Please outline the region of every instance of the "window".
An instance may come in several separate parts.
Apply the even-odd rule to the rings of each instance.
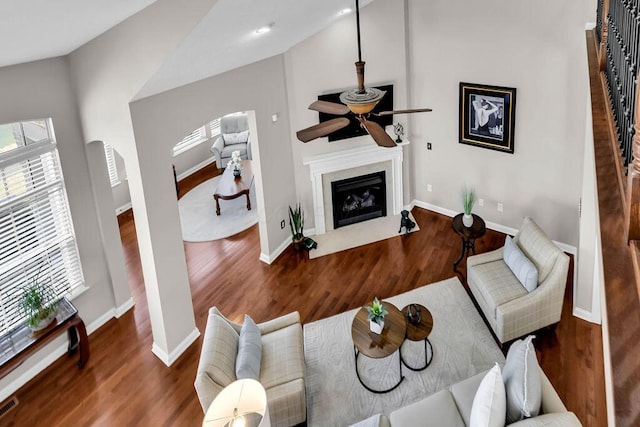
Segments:
[[[184,152],[209,139],[217,137],[220,133],[220,119],[218,118],[195,130],[173,147],[173,155],[176,156]]]
[[[0,125],[0,334],[11,330],[27,318],[20,304],[25,287],[37,280],[38,284],[48,286],[59,298],[83,286],[83,278],[59,160],[50,120],[40,120]]]
[[[118,172],[115,160],[115,156],[113,148],[109,144],[103,143],[104,147],[109,177],[111,186],[113,187],[117,185],[121,182],[119,178]]]

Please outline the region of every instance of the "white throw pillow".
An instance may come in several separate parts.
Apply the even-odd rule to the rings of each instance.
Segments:
[[[261,359],[262,351],[262,343],[261,334],[255,322],[246,314],[239,337],[238,350],[236,358],[236,365],[235,367],[237,379],[249,378],[259,380],[260,376]]]
[[[516,242],[512,240],[510,236],[507,236],[505,242],[503,253],[503,259],[513,273],[527,291],[531,292],[536,289],[538,282],[538,271],[534,264],[527,258],[518,246]]]
[[[513,343],[508,352],[502,375],[504,381],[507,400],[507,422],[515,422],[526,418],[538,416],[540,410],[542,397],[541,373],[532,342],[534,336],[529,336],[524,340],[519,340]]]
[[[223,138],[226,145],[232,144],[245,143],[247,142],[249,134],[249,130],[235,133],[223,134]]]
[[[500,367],[497,363],[485,376],[481,382],[473,401],[470,417],[470,427],[504,427],[505,423],[506,405],[506,400],[505,389],[501,373]]]

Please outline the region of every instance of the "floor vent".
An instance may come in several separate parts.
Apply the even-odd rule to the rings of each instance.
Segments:
[[[0,406],[0,419],[2,418],[19,404],[17,397],[13,396],[13,397]]]

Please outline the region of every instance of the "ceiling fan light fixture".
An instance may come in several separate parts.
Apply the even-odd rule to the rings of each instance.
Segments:
[[[367,114],[372,111],[385,94],[387,92],[374,88],[364,88],[364,92],[361,92],[357,89],[348,90],[340,94],[340,101],[348,106],[351,111],[355,114]]]

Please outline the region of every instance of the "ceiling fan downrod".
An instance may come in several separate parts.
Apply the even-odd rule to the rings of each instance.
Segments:
[[[358,55],[358,60],[355,64],[356,68],[358,84],[357,94],[365,94],[364,80],[364,76],[365,62],[362,61],[361,45],[360,22],[359,4],[359,0],[356,0],[356,15],[357,33]]]

